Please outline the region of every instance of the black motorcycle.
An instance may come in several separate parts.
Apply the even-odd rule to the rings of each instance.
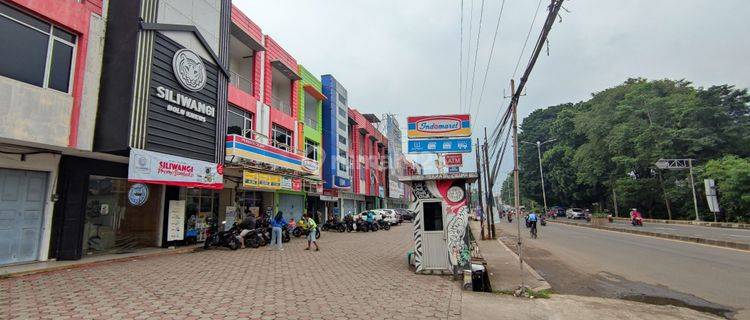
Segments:
[[[346,232],[347,230],[347,226],[342,222],[338,221],[334,221],[332,222],[326,222],[326,223],[322,225],[321,229],[322,231],[335,230],[339,232]]]
[[[383,219],[377,221],[377,224],[380,229],[389,230],[390,230],[390,223],[386,221]]]
[[[237,250],[241,245],[237,236],[239,234],[238,227],[236,223],[228,230],[224,231],[219,231],[219,227],[217,222],[212,219],[208,219],[209,227],[207,231],[207,237],[204,243],[204,249],[207,249],[213,246],[215,247],[217,246],[226,247],[232,250]],[[227,222],[223,221],[222,226]]]
[[[264,246],[268,244],[268,242],[263,235],[263,231],[257,228],[251,230],[245,236],[243,240],[246,247],[257,248],[261,246]]]

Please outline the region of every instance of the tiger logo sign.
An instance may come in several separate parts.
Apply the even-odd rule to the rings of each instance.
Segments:
[[[174,53],[172,65],[174,74],[179,83],[186,89],[190,91],[195,92],[202,90],[206,82],[206,69],[201,58],[193,51],[186,49],[181,49]]]

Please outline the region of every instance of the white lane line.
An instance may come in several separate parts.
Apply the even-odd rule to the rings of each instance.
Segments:
[[[678,230],[673,228],[658,227],[654,227],[654,229],[667,230]]]
[[[743,237],[750,238],[750,236],[746,235],[740,235],[730,234],[727,236],[736,237]]]

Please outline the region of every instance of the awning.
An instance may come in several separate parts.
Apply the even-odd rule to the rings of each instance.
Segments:
[[[323,100],[327,100],[326,96],[316,88],[313,86],[309,84],[305,84],[303,87],[305,91],[306,92],[318,100],[322,101]]]
[[[279,60],[273,60],[275,61],[271,61],[271,65],[291,80],[301,80],[301,78],[297,73],[296,71],[290,68],[285,64]]]

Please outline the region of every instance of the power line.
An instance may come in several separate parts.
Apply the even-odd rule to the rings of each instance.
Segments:
[[[471,89],[469,97],[469,101],[468,110],[471,114],[472,109],[473,99],[474,85],[476,73],[476,66],[478,58],[478,50],[480,45],[483,16],[485,0],[482,0],[481,5],[480,16],[477,37],[477,42],[475,48],[473,67],[471,85]]]
[[[539,0],[538,5],[535,12],[531,23],[524,43],[522,50],[519,56],[516,64],[514,70],[513,74],[511,78],[514,79],[522,57],[525,52],[525,49],[527,46],[529,38],[539,12],[541,6],[542,0]]]
[[[472,45],[471,37],[473,26],[473,16],[474,0],[471,0],[470,13],[469,27],[468,42],[467,40],[468,45],[467,54],[472,51],[471,50],[471,43]],[[468,72],[470,60],[470,59],[471,58],[467,59],[465,71],[466,71],[466,75],[463,79],[468,79]],[[464,81],[464,92],[465,94],[468,90],[468,81]],[[462,106],[461,110],[463,114],[466,105],[465,100],[466,100],[464,95],[464,101],[462,101]]]
[[[481,107],[481,103],[485,89],[488,74],[491,63],[494,53],[494,49],[497,37],[504,8],[505,0],[502,0],[501,6],[498,17],[493,37],[493,40],[488,60],[480,93],[476,110],[476,115],[478,115]],[[475,119],[474,114],[472,114],[472,119]]]
[[[463,107],[463,49],[463,21],[464,11],[463,7],[464,3],[464,0],[460,0],[460,43],[459,74],[460,78],[459,81],[459,108],[462,109]]]

